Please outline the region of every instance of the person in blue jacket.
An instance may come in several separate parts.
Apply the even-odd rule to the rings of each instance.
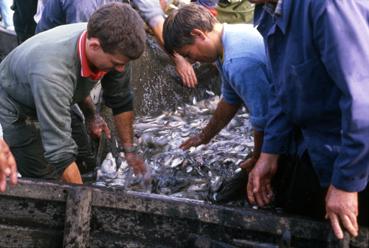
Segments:
[[[266,50],[272,75],[271,94],[268,122],[265,131],[262,152],[258,161],[249,176],[247,191],[250,202],[263,206],[269,203],[273,197],[271,182],[277,170],[279,154],[285,149],[287,139],[296,127],[301,131],[299,142],[299,154],[310,163],[319,179],[321,190],[325,193],[325,211],[337,238],[343,238],[343,228],[353,236],[358,236],[358,225],[368,225],[369,219],[368,215],[369,145],[369,92],[369,45],[369,2],[352,0],[339,1],[331,0],[322,1],[304,0],[249,0],[257,4],[254,17],[255,24],[264,38]]]

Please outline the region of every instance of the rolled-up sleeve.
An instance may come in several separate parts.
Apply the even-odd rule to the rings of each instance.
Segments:
[[[124,73],[116,72],[111,72],[104,76],[101,82],[103,90],[103,96],[105,105],[111,108],[114,116],[123,112],[133,111],[133,96],[132,91],[130,85],[130,80],[131,68],[129,64],[128,64],[125,69]]]
[[[368,44],[369,34],[369,25],[368,21],[369,11],[369,1],[336,1],[330,0],[323,3],[325,4],[317,4],[314,17],[314,34],[318,44],[322,60],[329,74],[342,93],[339,104],[341,111],[341,125],[342,129],[341,140],[341,151],[334,164],[332,179],[332,184],[336,187],[346,191],[357,192],[363,190],[367,185],[369,173],[369,99],[368,95],[369,91],[369,48]]]

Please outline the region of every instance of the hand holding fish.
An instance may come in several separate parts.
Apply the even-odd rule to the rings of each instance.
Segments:
[[[271,154],[261,153],[260,157],[257,162],[255,166],[251,171],[249,175],[249,178],[247,186],[247,196],[250,204],[256,204],[261,207],[266,205],[270,203],[273,195],[271,184],[272,179],[276,172],[277,168],[278,155]]]
[[[2,138],[0,138],[0,190],[1,192],[5,191],[6,187],[6,178],[10,176],[10,181],[13,185],[17,183],[17,172],[16,163],[14,158],[8,146]]]
[[[87,120],[87,124],[91,137],[96,138],[100,138],[100,137],[103,131],[106,135],[106,137],[110,139],[111,137],[111,133],[109,128],[107,124],[103,118],[98,114],[95,114],[92,118],[88,119]]]

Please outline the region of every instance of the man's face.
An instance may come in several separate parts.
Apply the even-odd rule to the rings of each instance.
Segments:
[[[129,63],[129,59],[123,55],[119,54],[111,54],[103,52],[101,48],[101,52],[100,55],[98,55],[94,61],[94,65],[99,71],[103,71],[107,72],[112,71],[114,70],[119,72],[123,72],[125,68],[125,65]]]
[[[216,48],[213,42],[206,35],[204,36],[196,36],[195,35],[193,44],[187,45],[186,45],[182,47],[176,51],[178,53],[189,60],[191,62],[197,62],[195,61],[210,63],[214,62],[217,58],[218,56]]]
[[[119,54],[112,54],[104,52],[97,39],[92,38],[92,40],[88,42],[87,46],[88,52],[86,50],[88,58],[88,59],[90,63],[93,68],[99,71],[109,72],[114,70],[119,72],[123,72],[125,68],[125,66],[130,60],[130,59],[123,55]]]

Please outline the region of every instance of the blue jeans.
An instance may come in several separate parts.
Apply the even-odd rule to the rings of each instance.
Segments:
[[[10,7],[11,7],[12,1],[13,0],[0,0],[0,8],[2,19],[3,22],[5,27],[15,26],[13,24],[13,12]]]
[[[219,0],[197,0],[197,4],[198,3],[204,6],[209,7],[216,7],[217,3],[218,5]]]

